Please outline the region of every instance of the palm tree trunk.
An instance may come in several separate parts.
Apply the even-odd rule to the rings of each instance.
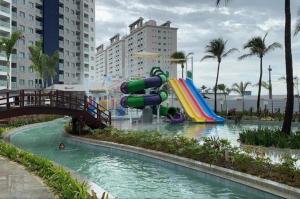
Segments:
[[[242,112],[244,113],[245,106],[244,95],[242,95]]]
[[[225,94],[225,104],[226,108],[225,109],[227,115],[228,112],[228,106],[226,92]]]
[[[216,114],[217,112],[217,89],[219,76],[220,64],[221,63],[219,60],[218,64],[217,75],[215,84],[214,93],[214,110]]]
[[[287,99],[286,104],[285,115],[283,124],[282,128],[282,132],[289,134],[291,133],[291,127],[293,115],[294,103],[294,97],[293,70],[293,62],[292,58],[291,41],[291,17],[290,4],[290,0],[285,0],[285,52],[286,70],[286,74],[287,94]]]
[[[182,80],[184,77],[184,66],[183,62],[181,66],[182,72]]]
[[[263,58],[261,55],[260,60],[260,75],[259,80],[258,91],[257,106],[257,113],[259,116],[260,112],[260,106],[261,90],[262,79],[263,71]]]
[[[11,89],[10,88],[10,78],[11,80],[10,75],[10,62],[11,61],[7,60],[7,68],[8,66],[7,75],[7,90]]]

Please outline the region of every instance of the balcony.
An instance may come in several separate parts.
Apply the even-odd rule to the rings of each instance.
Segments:
[[[0,80],[0,86],[2,87],[6,87],[7,85],[7,84],[6,80]]]
[[[7,73],[8,71],[8,67],[4,65],[0,65],[0,73]]]
[[[84,39],[84,42],[89,42],[89,38],[84,37],[83,41]]]
[[[0,20],[0,26],[7,28],[10,28],[10,23],[5,21]]]
[[[89,48],[84,48],[84,52],[88,54],[89,52]]]
[[[89,62],[89,58],[88,57],[84,57],[84,62]]]
[[[5,13],[10,14],[10,9],[7,7],[1,6],[0,4],[0,11],[4,12]]]

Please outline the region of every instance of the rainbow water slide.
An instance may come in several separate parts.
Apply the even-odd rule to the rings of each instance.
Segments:
[[[198,92],[196,88],[191,86],[192,82],[186,81],[182,79],[176,80],[177,79],[173,79],[169,81],[169,82],[179,100],[187,115],[195,122],[206,123],[221,122],[225,121],[219,117],[209,111],[210,109],[204,100],[204,98],[201,102],[201,97],[200,99],[197,95]]]
[[[224,118],[221,117],[215,114],[215,113],[209,106],[205,100],[202,95],[197,89],[194,84],[192,80],[188,79],[186,80],[185,81],[187,86],[197,102],[202,109],[206,114],[208,116],[212,118],[216,122],[224,122]]]

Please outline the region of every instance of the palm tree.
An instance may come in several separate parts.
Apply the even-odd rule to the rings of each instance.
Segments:
[[[53,85],[53,80],[56,75],[56,68],[59,61],[59,53],[60,52],[56,51],[51,55],[53,56],[45,56],[47,57],[46,60],[47,58],[46,65],[46,70],[45,68],[47,76],[49,77],[51,81],[51,85]]]
[[[43,53],[42,45],[42,41],[37,41],[36,44],[28,47],[29,49],[30,55],[30,59],[33,65],[32,66],[33,70],[37,73],[42,82],[42,87],[44,87],[44,81],[46,77],[49,77],[51,81],[51,84],[53,84],[53,78],[55,77],[56,73],[56,68],[59,61],[59,53],[60,52],[56,51],[51,55],[53,56],[47,56],[49,55]]]
[[[239,60],[242,60],[249,57],[253,56],[257,56],[260,60],[260,73],[258,87],[257,109],[257,111],[258,115],[260,112],[260,108],[261,88],[262,83],[263,67],[263,57],[268,53],[278,48],[281,48],[281,44],[275,42],[268,46],[266,45],[265,41],[268,34],[267,32],[263,38],[258,36],[259,37],[254,37],[249,40],[244,46],[244,49],[249,49],[249,52],[239,57]]]
[[[42,84],[41,87],[42,88],[44,84],[44,79],[46,75],[46,67],[48,60],[47,56],[44,53],[43,55],[42,46],[42,41],[37,41],[36,44],[28,47],[30,54],[30,59],[32,63],[32,66],[31,66],[36,73],[37,73],[39,78],[40,78]]]
[[[285,115],[283,124],[282,128],[282,132],[289,134],[291,133],[291,126],[293,117],[294,101],[294,96],[293,69],[293,60],[292,56],[291,39],[291,15],[290,4],[290,0],[285,0],[285,54],[286,70],[286,74],[287,94],[287,99],[286,104]]]
[[[261,84],[262,88],[263,88],[269,91],[269,99],[272,99],[271,93],[272,87],[272,85],[271,85],[265,81],[262,81]],[[253,86],[257,86],[258,88],[259,84],[259,83],[258,83]]]
[[[186,63],[186,56],[184,52],[180,51],[178,52],[174,52],[171,56],[171,63],[180,64],[181,64],[182,74],[182,80],[184,76],[184,63]]]
[[[284,120],[282,128],[282,132],[283,132],[289,135],[291,132],[291,128],[293,116],[294,103],[293,74],[293,60],[292,56],[291,37],[291,9],[290,0],[285,0],[285,51],[286,73],[287,94],[287,98],[286,105]],[[299,23],[297,23],[296,30],[295,34],[299,33],[300,29]],[[216,0],[216,5],[219,6],[222,0]],[[224,0],[226,5],[230,0]]]
[[[232,89],[231,89],[232,91],[238,93],[241,97],[242,95],[242,109],[244,113],[245,104],[244,101],[245,92],[248,86],[251,85],[251,82],[242,82],[242,81],[238,84],[239,83],[235,83],[232,85]]]
[[[226,110],[226,114],[228,111],[228,109],[227,96],[228,95],[230,94],[232,90],[229,88],[224,84],[219,84],[217,87],[217,89],[221,91],[224,95]]]
[[[219,39],[214,39],[210,41],[206,48],[205,52],[208,53],[200,60],[202,61],[208,59],[216,59],[218,63],[216,81],[215,80],[214,94],[214,98],[215,96],[214,103],[214,109],[216,113],[217,111],[217,88],[218,84],[220,67],[222,59],[227,57],[228,56],[232,53],[239,50],[235,49],[237,48],[232,48],[228,50],[226,50],[226,47],[227,41],[225,41],[221,38],[217,38]]]
[[[3,51],[4,51],[6,58],[8,70],[7,71],[7,88],[9,91],[10,87],[10,77],[11,69],[10,58],[16,44],[19,39],[23,37],[22,32],[20,31],[16,31],[11,34],[10,37],[2,37],[0,41],[0,50]]]

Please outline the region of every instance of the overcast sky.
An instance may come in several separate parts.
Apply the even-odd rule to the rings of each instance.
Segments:
[[[141,16],[146,20],[153,19],[160,23],[170,20],[173,27],[178,27],[178,49],[187,52],[194,52],[194,67],[195,71],[194,78],[197,86],[205,85],[209,87],[213,86],[215,80],[217,65],[216,61],[211,61],[199,62],[204,55],[204,47],[211,39],[221,37],[228,41],[228,48],[236,47],[241,51],[223,60],[220,72],[220,82],[230,86],[235,82],[246,81],[250,81],[254,84],[258,82],[259,72],[259,59],[255,57],[242,61],[238,61],[237,57],[245,52],[242,48],[243,44],[253,36],[263,36],[268,30],[269,34],[267,40],[267,44],[278,42],[284,45],[284,0],[232,0],[231,4],[227,7],[215,8],[215,0],[126,0],[96,0],[96,45],[107,43],[110,37],[117,33],[123,35],[128,34],[128,25]],[[279,49],[264,57],[264,69],[263,80],[268,81],[268,73],[267,69],[269,64],[273,67],[273,71],[272,75],[274,91],[275,94],[285,94],[285,84],[277,79],[285,74],[284,49]],[[292,40],[293,47],[294,67],[295,75],[300,76],[300,35]],[[300,7],[300,0],[291,0],[292,4],[292,17],[294,25],[297,18],[297,12]],[[249,88],[256,93],[257,88],[253,87]]]

